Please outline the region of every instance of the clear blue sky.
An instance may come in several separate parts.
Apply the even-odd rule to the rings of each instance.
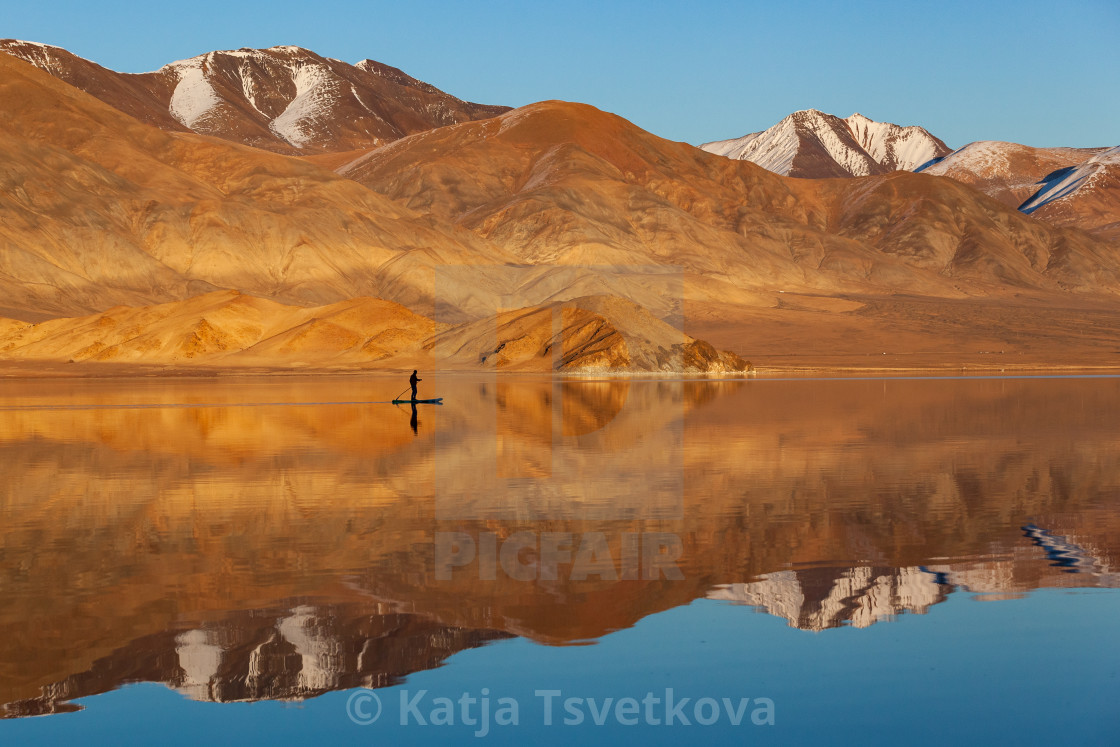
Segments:
[[[737,136],[768,127],[793,110],[815,108],[842,116],[858,111],[876,120],[922,125],[955,148],[977,139],[1008,140],[1038,146],[1120,145],[1120,0],[891,2],[852,0],[845,2],[667,2],[627,0],[592,2],[406,0],[353,2],[326,0],[146,2],[32,2],[0,0],[0,35],[54,44],[122,72],[140,72],[211,50],[293,44],[353,63],[367,57],[395,66],[463,99],[516,106],[551,98],[585,102],[619,114],[659,136],[694,143]]]

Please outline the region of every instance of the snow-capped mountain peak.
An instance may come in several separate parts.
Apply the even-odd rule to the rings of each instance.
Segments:
[[[36,43],[0,39],[0,50],[21,58],[138,119],[169,130],[188,130],[288,154],[345,151],[378,145],[436,127],[493,116],[509,109],[465,102],[386,65],[366,59],[354,66],[294,45],[215,51],[172,62],[148,74],[123,74],[102,68],[62,49]]]
[[[767,169],[786,176],[815,177],[861,176],[898,170],[911,170],[951,150],[944,143],[919,126],[901,127],[895,124],[878,122],[858,113],[844,119],[813,109],[793,112],[769,129],[734,139],[703,144],[701,149],[738,160],[749,160]]]

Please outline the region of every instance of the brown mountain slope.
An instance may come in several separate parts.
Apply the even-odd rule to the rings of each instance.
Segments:
[[[718,351],[706,342],[694,339],[655,317],[640,306],[628,300],[607,296],[592,296],[536,307],[506,311],[489,318],[453,327],[426,342],[424,347],[432,353],[440,368],[492,366],[502,370],[524,372],[559,371],[578,372],[676,372],[731,373],[749,371],[750,364],[732,353]]]
[[[503,245],[528,262],[679,265],[688,273],[729,284],[705,291],[727,301],[778,288],[853,293],[907,292],[944,297],[998,293],[1010,289],[1120,291],[1120,274],[1113,252],[1082,233],[1053,229],[951,180],[901,172],[855,180],[799,180],[780,177],[749,163],[733,161],[655,137],[620,118],[585,105],[544,101],[483,122],[468,123],[412,136],[360,156],[337,170],[410,207],[467,227]]]
[[[508,257],[468,232],[441,226],[346,179],[302,161],[187,133],[174,135],[143,124],[20,60],[0,54],[0,224],[0,296],[3,315],[31,319],[101,310],[118,304],[137,305],[183,298],[222,286],[299,304],[324,303],[360,296],[379,296],[409,304],[426,303],[431,294],[431,265],[446,262],[504,263]]]
[[[394,303],[377,299],[354,299],[322,307],[293,307],[231,291],[220,291],[185,300],[146,307],[115,307],[96,315],[78,318],[60,318],[11,330],[0,339],[0,355],[9,359],[198,365],[241,354],[255,363],[280,361],[292,365],[309,356],[318,361],[343,358],[342,362],[378,359],[413,347],[440,327]]]
[[[109,70],[58,47],[14,40],[0,40],[0,50],[29,62],[143,122],[171,131],[191,131],[287,154],[343,151],[391,141],[408,134],[454,123],[489,117],[507,111],[508,107],[482,105],[462,101],[389,66],[368,59],[352,65],[295,46],[217,51],[169,64],[151,73],[125,74]]]
[[[759,361],[758,339],[777,341],[776,354],[819,349],[803,344],[835,331],[853,344],[884,326],[872,310],[887,296],[997,300],[1024,293],[1012,323],[999,325],[1022,337],[1035,333],[1048,317],[1030,310],[1035,298],[1071,300],[1067,290],[1112,294],[1118,286],[1114,251],[1078,231],[1056,229],[997,203],[950,179],[905,173],[851,180],[795,180],[654,137],[618,117],[581,105],[545,102],[495,118],[421,133],[350,159],[339,175],[306,161],[187,133],[168,133],[140,122],[16,58],[0,54],[0,315],[27,321],[84,315],[117,306],[142,307],[227,288],[299,306],[319,306],[361,296],[396,301],[443,325],[600,294],[628,298],[670,322],[687,312],[690,333],[705,339],[717,332],[720,345]],[[904,308],[904,329],[920,328],[925,352],[959,349],[961,327]],[[971,339],[968,351],[1007,350],[1004,334]],[[1043,351],[1042,361],[1070,359]]]

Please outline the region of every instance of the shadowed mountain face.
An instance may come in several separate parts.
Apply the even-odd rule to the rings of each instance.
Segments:
[[[875,381],[706,383],[476,380],[454,377],[422,383],[447,399],[443,408],[422,411],[415,436],[407,412],[375,404],[400,391],[397,380],[330,381],[138,382],[124,388],[103,381],[62,385],[9,382],[3,392],[0,469],[4,605],[0,610],[0,699],[10,717],[63,710],[69,700],[140,679],[163,682],[197,699],[308,698],[333,689],[391,684],[460,650],[514,634],[552,645],[593,640],[659,612],[705,597],[757,607],[806,630],[864,626],[907,612],[937,614],[939,603],[962,589],[994,601],[1045,587],[1117,586],[1120,552],[1114,507],[1119,479],[1116,383],[1109,380]]]
[[[289,154],[339,152],[389,142],[409,134],[464,121],[489,117],[507,111],[508,107],[480,105],[460,100],[391,67],[368,59],[352,65],[292,46],[210,52],[191,59],[173,62],[152,73],[126,74],[111,71],[58,47],[14,40],[0,40],[0,50],[30,63],[146,124],[173,131],[190,131],[272,151]]]

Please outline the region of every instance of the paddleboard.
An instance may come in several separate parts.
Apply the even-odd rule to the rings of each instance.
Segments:
[[[443,397],[432,399],[420,399],[416,400],[406,399],[396,399],[391,402],[394,404],[442,404]]]

